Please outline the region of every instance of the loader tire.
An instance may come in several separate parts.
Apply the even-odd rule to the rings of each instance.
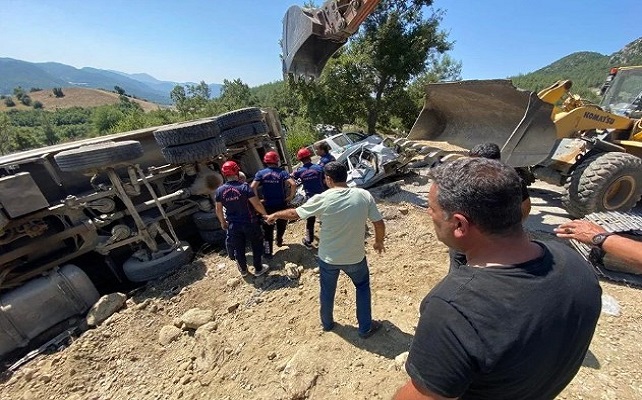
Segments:
[[[630,211],[642,197],[642,159],[631,154],[616,152],[594,154],[583,160],[567,179],[566,190],[562,198],[562,203],[571,215],[578,218],[594,212],[607,211]]]
[[[220,132],[218,124],[215,119],[207,119],[203,120],[174,124],[159,129],[154,132],[154,137],[157,143],[162,147],[174,146],[198,142],[204,140],[218,136]]]
[[[161,151],[164,157],[168,162],[173,164],[190,163],[205,160],[219,155],[225,153],[226,147],[223,137],[217,137],[198,142],[162,148]]]
[[[230,145],[244,141],[260,135],[266,134],[269,130],[267,124],[262,121],[252,123],[243,125],[223,131],[222,136],[225,140],[226,145]]]
[[[255,107],[249,107],[228,112],[220,115],[216,118],[220,131],[222,131],[262,120],[262,113],[260,109]]]
[[[221,229],[216,230],[199,230],[199,234],[202,240],[207,243],[217,245],[218,247],[225,248],[225,243],[227,232]]]
[[[192,218],[198,230],[214,230],[221,229],[220,223],[214,211],[209,212],[199,211],[192,214]]]
[[[61,171],[66,172],[72,172],[96,170],[108,167],[113,167],[121,164],[128,163],[142,156],[143,154],[143,149],[140,142],[130,140],[118,142],[107,141],[91,144],[74,149],[63,151],[55,155],[54,158]]]

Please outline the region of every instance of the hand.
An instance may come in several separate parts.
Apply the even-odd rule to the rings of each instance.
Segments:
[[[374,250],[377,251],[378,254],[380,254],[383,252],[385,252],[385,247],[383,242],[374,242],[373,245]]]
[[[228,230],[229,224],[227,221],[225,221],[221,224],[221,228],[224,230]]]
[[[269,215],[264,215],[263,217],[266,223],[271,224],[269,225],[273,225],[275,224],[277,219],[275,216],[275,214],[271,214]]]
[[[562,224],[553,230],[559,238],[574,239],[586,244],[592,244],[592,239],[596,234],[606,232],[606,230],[598,225],[589,221],[583,220],[573,220]]]

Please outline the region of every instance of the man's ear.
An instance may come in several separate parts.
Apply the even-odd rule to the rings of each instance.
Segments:
[[[466,216],[462,215],[464,214],[454,213],[452,219],[455,225],[453,233],[456,238],[462,238],[470,233],[471,225]]]

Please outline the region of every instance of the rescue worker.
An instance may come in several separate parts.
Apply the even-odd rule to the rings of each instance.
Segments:
[[[220,168],[226,182],[217,189],[215,194],[216,208],[216,214],[223,229],[227,231],[226,243],[230,243],[232,255],[236,261],[239,272],[244,277],[248,275],[247,261],[245,253],[246,241],[250,241],[252,249],[254,272],[255,276],[261,276],[269,270],[269,265],[262,263],[262,233],[257,212],[262,216],[267,214],[265,208],[249,185],[239,181],[240,168],[236,162],[228,161]],[[222,208],[225,207],[225,215]]]
[[[296,184],[287,171],[279,167],[280,159],[279,155],[274,151],[269,151],[264,155],[263,162],[268,166],[257,172],[251,185],[253,191],[258,197],[258,189],[260,185],[262,189],[263,201],[265,208],[269,214],[286,209],[289,203],[295,195]],[[268,257],[272,257],[273,253],[274,235],[274,226],[263,222],[264,240],[264,254]],[[286,230],[287,220],[278,220],[276,223],[276,243],[278,247],[283,246],[283,238]]]
[[[303,163],[292,175],[295,180],[302,183],[306,196],[306,201],[315,195],[321,193],[327,189],[324,183],[324,174],[323,167],[312,163],[311,159],[312,153],[308,148],[302,148],[297,153],[297,159]],[[306,219],[306,234],[301,243],[308,249],[312,249],[312,243],[314,239],[314,229],[316,217],[313,215]]]
[[[319,166],[324,167],[328,163],[336,160],[334,156],[330,152],[331,148],[330,148],[329,144],[324,141],[314,143],[314,149],[316,154],[320,156],[320,159],[318,163]]]

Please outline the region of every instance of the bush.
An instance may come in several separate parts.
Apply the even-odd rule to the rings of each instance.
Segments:
[[[12,97],[6,97],[4,100],[5,105],[8,107],[13,107],[15,106],[15,102],[13,101]]]
[[[35,101],[33,104],[33,108],[36,109],[42,109],[44,108],[43,104],[39,101]]]
[[[20,99],[21,103],[25,105],[26,106],[30,106],[32,101],[31,102],[31,98],[26,94],[23,94],[21,98]]]
[[[59,98],[64,97],[64,92],[63,94],[62,88],[58,87],[57,88],[53,88],[52,91],[55,97]]]
[[[303,147],[310,145],[316,141],[317,137],[311,124],[301,117],[291,117],[286,119],[286,125],[289,129],[286,135],[286,144],[288,153],[292,162],[296,163],[296,152]]]

